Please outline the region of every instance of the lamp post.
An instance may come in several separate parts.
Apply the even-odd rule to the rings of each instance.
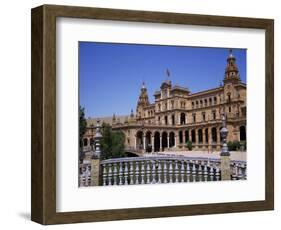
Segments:
[[[91,164],[91,185],[93,186],[97,186],[101,184],[101,171],[100,160],[101,152],[100,145],[100,141],[102,138],[100,121],[101,120],[97,119],[97,123],[95,127],[96,128],[95,133],[94,139],[95,143],[95,149],[94,153],[92,157]]]
[[[226,118],[224,113],[222,116],[222,128],[220,132],[221,133],[222,141],[222,147],[220,155],[221,159],[221,180],[230,180],[231,178],[230,159],[230,154],[228,150],[227,141],[228,129],[227,131],[226,124]]]
[[[101,128],[100,121],[101,120],[97,119],[97,123],[95,127],[96,128],[95,137],[94,135],[95,146],[95,150],[93,156],[93,158],[100,158],[101,151],[100,146],[100,140],[102,139]]]

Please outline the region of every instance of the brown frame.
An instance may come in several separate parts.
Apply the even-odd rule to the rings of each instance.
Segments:
[[[52,224],[82,222],[133,219],[208,214],[253,211],[274,210],[274,77],[273,73],[274,67],[274,21],[270,19],[264,19],[233,17],[186,14],[122,10],[68,6],[44,5],[32,9],[32,128],[32,170],[32,183],[31,190],[32,194],[31,213],[31,220],[43,224]],[[267,198],[263,201],[257,201],[224,203],[174,206],[140,208],[94,211],[65,212],[56,213],[56,17],[64,17],[128,21],[139,22],[180,24],[212,26],[248,28],[264,29],[266,33],[266,53],[265,57],[266,67],[266,119],[265,123],[266,133],[265,143],[266,147],[266,158],[265,162],[266,172],[265,193]]]

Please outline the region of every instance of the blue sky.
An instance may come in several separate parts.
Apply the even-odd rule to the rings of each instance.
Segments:
[[[144,81],[148,90],[150,102],[154,101],[153,93],[159,89],[162,82],[167,79],[166,69],[169,69],[170,75],[169,79],[171,80],[173,85],[178,85],[189,88],[192,93],[211,88],[218,87],[224,76],[224,72],[226,65],[226,60],[229,53],[229,49],[221,48],[186,47],[172,46],[148,45],[106,43],[86,42],[79,42],[79,81],[80,105],[85,108],[86,117],[99,117],[117,115],[122,115],[129,114],[131,109],[135,110],[142,83]],[[236,58],[236,62],[238,66],[242,82],[246,83],[246,49],[233,49],[233,54]]]

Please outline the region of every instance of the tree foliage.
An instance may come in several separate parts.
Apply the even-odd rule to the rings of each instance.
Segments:
[[[101,158],[103,159],[118,158],[122,157],[126,157],[126,155],[124,151],[124,145],[125,137],[123,132],[119,131],[112,131],[111,126],[107,124],[103,123],[102,128],[102,133],[103,137],[101,141],[101,152],[102,150]]]
[[[192,142],[188,140],[186,144],[186,147],[189,148],[187,149],[191,151],[193,146],[192,147]]]
[[[79,107],[79,137],[80,149],[83,145],[83,143],[82,139],[84,134],[85,134],[86,130],[87,122],[85,118],[85,114],[84,110],[86,110],[80,106]]]

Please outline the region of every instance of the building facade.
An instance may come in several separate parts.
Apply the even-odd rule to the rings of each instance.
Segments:
[[[199,92],[193,93],[187,88],[175,85],[169,80],[164,81],[161,85],[159,90],[154,93],[154,102],[150,104],[147,89],[144,83],[141,88],[135,115],[132,110],[129,116],[115,116],[104,118],[100,118],[101,121],[111,125],[113,130],[119,130],[123,132],[125,136],[125,145],[127,149],[145,152],[155,152],[170,151],[187,150],[187,143],[191,141],[193,150],[218,151],[221,147],[221,142],[220,131],[222,123],[221,117],[224,113],[227,119],[228,141],[246,141],[246,84],[241,82],[238,68],[236,64],[236,60],[231,51],[227,60],[223,82],[218,87]],[[97,119],[87,119],[88,129],[84,136],[84,147],[89,148],[91,142],[94,134],[93,126]]]

